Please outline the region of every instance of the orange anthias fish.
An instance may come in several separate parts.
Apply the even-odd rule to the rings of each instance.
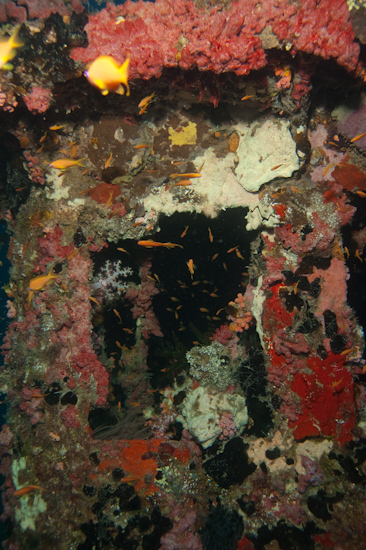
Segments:
[[[42,487],[41,487],[37,485],[29,485],[19,489],[14,492],[14,496],[18,497],[19,498],[25,495],[26,495],[34,490],[43,490]]]
[[[81,162],[86,159],[78,159],[60,158],[62,159],[57,159],[48,165],[63,172],[67,170],[69,168],[77,165],[83,167],[85,165]]]
[[[355,137],[350,140],[350,143],[353,143],[361,139],[366,136],[366,132],[359,134],[355,136]]]
[[[151,102],[152,102],[155,95],[155,93],[154,91],[151,95],[143,98],[138,105],[138,106],[140,109],[139,115],[143,114],[146,109]]]
[[[130,89],[128,83],[129,58],[127,58],[121,66],[113,57],[101,55],[91,64],[89,68],[84,74],[90,83],[101,91],[102,95],[106,95],[110,92],[115,92],[121,95],[124,95],[126,88],[126,95],[130,96]]]
[[[0,38],[0,69],[9,70],[13,69],[13,65],[7,62],[14,58],[16,54],[16,48],[20,47],[24,45],[17,37],[19,29],[14,32],[12,36],[8,38]]]
[[[52,267],[47,275],[45,275],[45,274],[37,276],[30,281],[29,286],[28,302],[30,305],[34,292],[42,289],[48,284],[50,283],[52,279],[56,278],[60,275],[58,275],[54,273]]]
[[[193,279],[194,271],[194,266],[193,259],[190,259],[187,263],[188,268],[191,275],[191,279]]]
[[[183,248],[181,245],[169,242],[166,243],[158,242],[151,240],[142,240],[137,242],[137,244],[144,247],[149,248],[161,247],[170,248],[178,247]]]

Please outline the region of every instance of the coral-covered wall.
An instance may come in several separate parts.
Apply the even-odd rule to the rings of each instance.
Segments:
[[[0,214],[9,228],[10,283],[5,287],[9,323],[2,347],[4,361],[0,381],[8,407],[7,420],[0,433],[3,520],[9,528],[3,547],[9,550],[115,548],[180,550],[288,548],[362,550],[365,532],[366,425],[363,296],[366,178],[364,143],[365,67],[360,25],[354,26],[355,11],[343,0],[201,2],[189,0],[129,1],[88,13],[86,3],[77,1],[8,0],[0,5],[3,45],[18,27],[18,42],[0,73]],[[102,94],[84,76],[85,69],[100,55],[113,56],[117,65],[130,58],[130,95]]]

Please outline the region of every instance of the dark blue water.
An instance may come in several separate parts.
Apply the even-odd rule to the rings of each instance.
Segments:
[[[99,11],[104,8],[106,7],[107,2],[98,3],[94,0],[92,0],[88,2],[86,4],[89,13],[96,11]],[[119,5],[124,4],[126,0],[115,0],[114,5]],[[154,2],[156,1],[154,0],[142,0],[145,1]],[[131,0],[135,2],[139,0]]]

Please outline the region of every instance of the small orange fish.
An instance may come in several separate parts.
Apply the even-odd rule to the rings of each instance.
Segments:
[[[130,402],[129,404],[134,407],[139,407],[142,405],[138,402]]]
[[[111,191],[109,195],[109,197],[106,203],[106,207],[107,209],[111,206],[113,199],[113,191]]]
[[[144,97],[144,98],[139,102],[138,107],[141,108],[145,106],[146,104],[150,103],[154,96],[155,96],[155,92],[154,92],[149,96]]]
[[[210,311],[206,308],[202,307],[198,309],[200,310],[200,311],[204,313],[208,313]]]
[[[133,147],[136,149],[148,148],[151,146],[147,144],[140,144]]]
[[[366,193],[360,190],[358,190],[357,189],[356,194],[363,198],[366,198]]]
[[[124,483],[135,483],[141,480],[141,478],[140,477],[131,475],[132,476],[126,476],[121,479],[121,482]]]
[[[185,228],[180,237],[183,238],[186,236],[189,226],[187,226],[189,225],[185,226]]]
[[[142,240],[137,242],[137,244],[146,248],[154,248],[158,247],[171,248],[177,247],[184,248],[181,245],[169,242],[165,243],[158,242],[151,240]]]
[[[282,163],[280,164],[279,164],[271,168],[271,171],[273,171],[277,169],[282,166],[283,166],[283,163]]]
[[[62,172],[66,171],[69,168],[77,165],[83,167],[85,165],[81,162],[86,159],[79,159],[61,158],[63,159],[58,159],[50,163],[49,166],[50,166],[61,171]]]
[[[47,275],[45,275],[45,274],[37,276],[30,281],[29,284],[28,305],[29,303],[30,305],[34,292],[42,289],[48,284],[52,281],[51,280],[58,277],[58,275],[53,272],[53,268],[52,267]]]
[[[201,174],[197,173],[189,173],[179,174],[173,173],[175,174],[171,174],[170,177],[171,179],[180,178],[185,178],[183,179],[190,178],[196,178],[201,177]]]
[[[227,250],[227,253],[230,253],[236,250],[237,250],[239,245],[236,246],[231,248]]]
[[[361,139],[366,136],[366,132],[359,134],[355,136],[355,137],[350,140],[351,143],[353,143]]]
[[[194,271],[194,264],[193,259],[190,259],[187,263],[188,268],[191,275],[191,279],[193,279]]]
[[[360,262],[363,262],[363,260],[360,255],[360,251],[357,249],[355,253],[355,257],[359,259]]]
[[[149,104],[152,102],[155,95],[155,92],[154,92],[149,96],[147,96],[142,99],[138,105],[139,109],[140,107],[139,115],[142,115],[145,111]]]
[[[241,101],[245,101],[255,96],[253,95],[247,95],[243,97],[242,96]]]
[[[89,296],[89,299],[95,303],[99,306],[100,305],[99,302],[96,300],[97,299],[91,296]]]
[[[37,485],[29,485],[19,489],[14,492],[14,496],[20,498],[23,496],[28,494],[34,490],[43,490],[42,487],[41,487]]]
[[[123,331],[127,332],[129,334],[133,335],[134,333],[132,329],[128,328],[123,328]]]
[[[209,237],[210,242],[213,243],[214,238],[213,237],[210,227],[208,227],[208,231]]]
[[[119,313],[116,309],[113,309],[114,314],[115,314],[121,323],[122,323],[122,319]]]
[[[65,127],[65,125],[54,125],[48,128],[53,131],[59,130]]]
[[[43,143],[46,138],[47,134],[47,130],[44,135],[43,135],[39,141],[39,143]]]
[[[214,261],[219,255],[220,254],[216,253],[212,256],[211,261]]]
[[[112,159],[113,155],[112,151],[111,151],[109,156],[105,163],[104,168],[105,169],[106,169],[110,166]]]
[[[131,254],[126,250],[123,248],[117,248],[118,251],[124,252],[128,254],[129,255]]]
[[[331,164],[328,164],[325,168],[323,172],[323,176],[325,176],[330,169],[335,166],[333,163],[329,163]]]

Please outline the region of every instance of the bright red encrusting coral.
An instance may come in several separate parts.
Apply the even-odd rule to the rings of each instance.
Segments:
[[[75,48],[72,53],[72,59],[88,63],[100,55],[111,55],[122,63],[127,56],[131,58],[130,75],[131,79],[160,77],[164,67],[180,67],[186,70],[196,67],[203,71],[212,71],[217,73],[233,71],[240,76],[263,67],[268,63],[260,35],[265,28],[271,28],[275,39],[292,44],[292,53],[303,52],[327,59],[332,58],[348,70],[355,70],[359,55],[359,45],[355,42],[346,0],[304,0],[299,7],[286,0],[258,4],[255,0],[238,0],[224,11],[217,6],[207,11],[198,8],[192,0],[158,0],[153,4],[149,2],[133,2],[129,0],[122,6],[109,5],[98,13],[89,17],[89,21],[85,28],[88,35],[89,44],[87,48]],[[295,89],[299,101],[304,90]]]
[[[289,420],[289,425],[293,430],[295,439],[321,435],[326,436],[333,436],[342,446],[352,439],[351,431],[355,424],[355,405],[352,374],[343,364],[347,361],[343,355],[336,355],[330,352],[325,360],[313,355],[306,360],[306,370],[295,374],[291,383],[291,389],[300,397],[301,407],[301,412],[297,414],[297,420]]]
[[[112,201],[116,199],[117,197],[121,195],[121,191],[117,185],[110,184],[110,183],[103,182],[98,185],[92,188],[88,192],[88,196],[96,202],[100,204],[106,204],[112,193]]]
[[[266,274],[263,278],[263,286],[269,293],[263,305],[262,320],[269,362],[267,368],[268,380],[273,386],[274,391],[280,395],[282,400],[281,411],[286,418],[295,438],[299,440],[309,437],[332,436],[341,446],[351,440],[356,418],[356,406],[353,377],[346,353],[332,352],[330,338],[325,337],[324,316],[325,311],[331,311],[335,316],[338,328],[338,334],[345,338],[348,347],[352,347],[353,333],[352,312],[347,304],[347,286],[348,270],[344,262],[335,255],[323,269],[313,266],[307,277],[308,284],[318,284],[319,291],[312,305],[313,313],[322,329],[323,335],[322,345],[325,352],[321,357],[313,351],[307,340],[306,334],[294,329],[295,311],[288,311],[283,298],[289,295],[290,289],[285,283],[283,270],[285,265],[281,259],[270,256],[266,259]],[[278,227],[275,232],[283,247],[287,249],[288,243],[283,240],[283,227]],[[313,241],[304,239],[304,251],[313,249]],[[294,273],[293,296],[298,292],[297,284],[300,279]],[[272,265],[278,264],[278,270],[275,277],[271,277]],[[290,232],[298,240],[299,234]],[[319,225],[319,220],[314,221]]]

